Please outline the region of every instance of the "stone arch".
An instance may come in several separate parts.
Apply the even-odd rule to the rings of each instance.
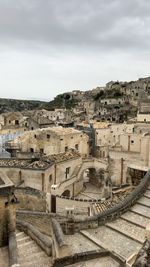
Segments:
[[[107,168],[107,163],[105,162],[99,161],[98,159],[98,161],[95,159],[93,159],[89,160],[91,159],[83,161],[82,165],[78,173],[78,177],[79,181],[81,178],[82,180],[83,174],[87,169],[95,169],[96,171],[103,170],[105,171]]]
[[[70,197],[70,190],[65,190],[62,194],[62,196]]]

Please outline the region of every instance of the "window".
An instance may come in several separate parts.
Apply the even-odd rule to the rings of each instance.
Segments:
[[[42,147],[40,150],[41,155],[42,154],[44,153],[44,149]]]
[[[50,174],[49,177],[49,183],[53,182],[52,181],[52,174]]]
[[[68,146],[65,146],[65,152],[69,151],[68,150]]]
[[[48,133],[47,135],[47,139],[50,139],[50,135]]]
[[[67,167],[66,170],[65,175],[66,173],[66,179],[67,179],[70,172],[70,167]]]
[[[73,139],[73,137],[70,138]]]
[[[75,147],[76,150],[80,149],[79,148],[78,144],[76,144]]]
[[[34,135],[34,139],[35,138],[38,136]]]
[[[62,137],[60,140],[61,141],[63,141]]]
[[[134,140],[131,140],[132,145],[134,142]]]
[[[33,153],[34,153],[34,148],[30,148],[30,152]]]
[[[17,120],[15,120],[15,125],[19,125],[19,121]]]
[[[33,126],[32,128],[31,126],[31,130],[34,130]]]

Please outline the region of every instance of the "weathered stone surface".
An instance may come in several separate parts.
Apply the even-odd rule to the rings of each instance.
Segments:
[[[131,211],[133,211],[139,214],[148,217],[146,218],[150,218],[150,208],[143,206],[139,204],[135,204],[131,209]]]
[[[17,232],[16,235],[17,239],[18,249],[19,262],[21,266],[22,267],[38,266],[39,267],[47,266],[51,267],[52,265],[51,257],[48,257],[44,251],[28,236],[25,233],[21,232]]]
[[[141,197],[138,201],[138,203],[145,205],[150,207],[150,199],[146,197],[142,196],[144,197]]]
[[[146,218],[131,211],[129,211],[125,213],[120,217],[127,220],[138,225],[142,227],[146,227],[146,226],[150,221],[150,219]]]
[[[132,238],[137,241],[143,243],[145,240],[145,230],[142,228],[132,224],[132,223],[126,221],[122,219],[118,219],[113,222],[107,224],[107,226],[108,226],[126,235],[130,238]]]
[[[102,258],[90,260],[85,262],[77,263],[72,265],[68,265],[68,267],[107,267],[109,266],[114,267],[118,267],[120,266],[119,263],[118,263],[113,259],[110,257],[102,257]]]
[[[69,235],[65,236],[65,239],[67,243],[70,247],[71,253],[73,254],[81,252],[90,251],[94,250],[99,249],[99,246],[98,246],[94,243],[83,236],[79,233],[77,233],[73,235]]]
[[[138,242],[131,239],[105,226],[102,226],[98,228],[94,230],[95,229],[91,229],[87,230],[88,233],[94,237],[95,237],[100,240],[100,242],[104,244],[104,247],[108,249],[113,251],[124,258],[127,259],[133,254],[138,252],[142,245]]]

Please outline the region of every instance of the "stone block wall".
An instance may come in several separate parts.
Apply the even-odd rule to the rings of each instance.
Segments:
[[[28,188],[19,188],[15,190],[15,195],[17,198],[19,202],[17,205],[17,209],[21,210],[25,210],[38,211],[45,212],[46,210],[46,197],[45,193],[39,191],[34,189]]]

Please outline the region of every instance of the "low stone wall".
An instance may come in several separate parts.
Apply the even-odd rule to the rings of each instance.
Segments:
[[[65,207],[70,208],[74,207],[74,214],[79,215],[77,214],[88,215],[88,207],[90,206],[89,202],[79,201],[81,200],[77,201],[73,199],[58,197],[56,197],[56,212],[60,214],[65,214],[66,212]]]
[[[46,211],[46,194],[44,192],[38,191],[38,190],[27,187],[28,188],[16,188],[15,190],[15,194],[17,198],[19,203],[18,202],[17,208],[23,210],[39,211],[44,212]]]
[[[29,223],[18,220],[17,221],[17,228],[22,231],[23,231],[28,235],[45,251],[48,256],[51,256],[52,254],[52,243],[51,238],[43,234],[37,229],[32,225]]]
[[[94,198],[90,199],[86,199],[82,198],[70,197],[64,196],[60,195],[62,196],[56,195],[56,198],[59,198],[72,201],[75,201],[76,205],[78,203],[76,202],[89,203],[87,202],[93,203],[102,202],[101,198],[99,199],[92,199]]]
[[[102,249],[100,250],[89,251],[85,252],[77,253],[73,255],[64,257],[60,259],[56,259],[53,265],[53,267],[61,267],[66,266],[77,263],[82,262],[83,262],[94,259],[98,258],[111,256],[113,258],[119,263],[120,267],[125,267],[125,261],[119,258],[118,258],[110,252],[106,250]]]

